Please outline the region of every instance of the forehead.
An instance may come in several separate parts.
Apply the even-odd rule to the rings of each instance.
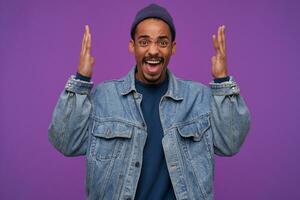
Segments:
[[[151,38],[155,38],[163,36],[166,36],[171,39],[171,32],[169,27],[167,23],[166,24],[163,20],[152,18],[148,18],[150,19],[146,19],[139,23],[136,28],[136,37],[142,36],[148,36]]]

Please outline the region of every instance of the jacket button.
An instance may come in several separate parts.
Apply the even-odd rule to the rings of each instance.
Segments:
[[[145,127],[145,123],[143,122],[140,124],[144,127]]]
[[[140,162],[137,161],[135,164],[135,167],[139,167],[140,166]]]

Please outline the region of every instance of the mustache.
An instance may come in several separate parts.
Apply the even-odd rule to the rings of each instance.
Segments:
[[[144,62],[152,60],[153,62],[153,60],[157,61],[157,60],[161,62],[165,61],[164,60],[164,58],[159,56],[146,56],[148,57],[144,57],[143,60]]]

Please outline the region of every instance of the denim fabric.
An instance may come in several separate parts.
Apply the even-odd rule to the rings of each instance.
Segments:
[[[52,121],[49,127],[49,138],[54,147],[66,156],[73,156],[86,155],[86,187],[87,199],[105,199],[109,200],[126,199],[134,199],[141,170],[143,150],[147,136],[147,128],[141,110],[142,95],[136,91],[134,79],[135,67],[122,79],[103,82],[92,90],[93,83],[76,80],[72,75],[60,96],[54,111]],[[239,88],[231,76],[229,81],[221,83],[210,83],[210,87],[191,81],[179,79],[168,70],[169,80],[168,91],[161,99],[159,108],[160,118],[164,133],[162,143],[170,176],[176,197],[180,200],[187,199],[213,199],[214,155],[231,156],[238,152],[247,134],[250,124],[250,115],[243,99],[239,94]]]

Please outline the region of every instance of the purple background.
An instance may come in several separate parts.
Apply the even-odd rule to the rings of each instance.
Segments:
[[[46,1],[32,0],[23,1],[11,0],[0,0],[0,59],[1,67],[0,90],[0,199],[84,199],[85,157],[67,158],[58,153],[48,141],[47,130],[56,101],[68,77],[76,72],[84,26],[89,23],[92,34],[92,52],[96,59],[93,79],[96,83],[125,75],[134,64],[134,57],[128,52],[129,30],[135,14],[139,9],[147,5],[151,1],[68,1],[50,0]],[[170,68],[177,76],[207,83],[211,80],[210,58],[214,53],[210,37],[222,23],[227,27],[227,46],[229,71],[237,80],[252,115],[252,126],[248,137],[239,154],[230,158],[216,157],[215,190],[215,199],[242,199],[246,200],[261,199],[300,199],[299,180],[299,129],[299,73],[300,39],[299,35],[300,1],[285,0],[208,1],[163,1],[157,2],[168,8],[174,18],[177,31],[177,54],[171,59]]]

